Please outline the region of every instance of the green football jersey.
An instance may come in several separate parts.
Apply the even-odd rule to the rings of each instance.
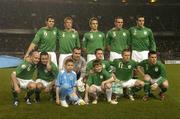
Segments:
[[[104,69],[109,72],[111,72],[110,62],[106,60],[102,60],[102,64],[103,68]],[[95,60],[92,60],[88,62],[86,68],[86,75],[88,75],[91,69],[92,71],[93,69],[93,61]]]
[[[36,67],[37,65],[31,63],[25,60],[16,68],[16,77],[26,80],[32,79],[33,77],[34,72],[36,69]]]
[[[137,67],[137,63],[133,60],[129,60],[128,62],[125,62],[121,59],[114,59],[111,63],[112,67],[113,65],[115,69],[115,76],[116,76],[118,80],[127,81],[131,79],[132,79],[133,74],[133,70]]]
[[[55,27],[54,27],[51,29],[47,29],[46,27],[42,27],[36,34],[34,39],[33,39],[32,43],[36,44],[38,46],[38,50],[41,52],[45,51],[46,52],[54,52],[56,49],[56,44],[58,40],[59,34],[59,32],[57,28]]]
[[[157,63],[155,64],[151,64],[148,59],[142,61],[139,63],[139,67],[140,65],[143,69],[145,74],[146,74],[150,75],[152,79],[156,79],[160,77],[161,77],[165,79],[167,78],[166,73],[165,66],[164,65],[161,61],[157,61]]]
[[[83,39],[83,48],[87,48],[86,49],[87,54],[94,54],[94,53],[97,48],[101,48],[104,49],[105,45],[105,37],[104,33],[99,31],[95,32],[90,32],[92,31],[85,33]]]
[[[132,50],[140,51],[144,51],[151,50],[156,51],[156,45],[154,39],[153,33],[152,33],[151,29],[150,29],[146,27],[140,28],[142,27],[134,26],[136,27],[131,27],[129,30],[131,38],[130,42]]]
[[[46,81],[49,82],[55,79],[56,79],[56,78],[58,74],[58,70],[56,66],[52,61],[50,65],[51,65],[51,71],[47,71],[46,66],[42,64],[39,64],[38,67],[37,79],[41,79]]]
[[[100,86],[102,82],[110,78],[111,78],[111,74],[105,70],[101,70],[103,71],[98,73],[97,72],[93,73],[94,74],[89,75],[87,82],[88,85],[90,86],[94,84],[98,86]]]
[[[60,48],[59,49],[60,54],[65,54],[72,53],[73,48],[76,47],[80,47],[80,43],[79,36],[78,32],[73,29],[74,30],[68,31],[66,30],[60,31],[60,35],[59,44]]]
[[[119,53],[121,53],[124,49],[129,48],[130,36],[130,34],[128,30],[121,28],[122,29],[113,28],[107,32],[106,39],[106,45],[109,45],[111,47],[111,51]]]

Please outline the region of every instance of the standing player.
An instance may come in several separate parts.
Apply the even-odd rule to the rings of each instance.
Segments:
[[[121,81],[122,81],[122,87],[128,89],[129,95],[128,93],[130,100],[132,100],[133,102],[134,98],[132,94],[131,89],[133,87],[143,87],[144,85],[143,81],[135,79],[132,79],[133,72],[137,65],[137,63],[133,60],[130,59],[131,55],[131,51],[128,49],[124,49],[122,52],[122,58],[120,59],[114,59],[112,63],[112,66],[116,67],[115,68],[115,73],[114,71],[115,77],[115,79]]]
[[[60,54],[59,59],[59,70],[62,70],[63,66],[63,62],[64,58],[68,56],[69,54],[70,56],[72,52],[74,47],[80,47],[80,43],[79,36],[78,32],[74,29],[72,28],[73,24],[73,19],[70,17],[66,17],[64,20],[64,26],[65,28],[62,32],[61,30],[59,44],[60,48],[59,50]]]
[[[51,96],[51,99],[55,99],[55,80],[57,76],[58,72],[58,70],[56,66],[50,59],[50,55],[46,52],[41,52],[40,55],[40,63],[38,65],[37,77],[36,84],[35,97],[35,101],[38,102],[40,101],[40,93],[43,88],[46,93],[50,92]]]
[[[138,62],[139,62],[145,59],[148,59],[148,54],[149,50],[157,51],[156,50],[156,45],[154,39],[153,34],[150,28],[148,28],[144,26],[145,20],[144,16],[137,16],[137,21],[136,19],[137,26],[131,27],[129,30],[131,37],[130,46],[131,44],[132,54],[132,59]]]
[[[117,58],[122,58],[122,54],[121,56],[123,50],[127,48],[129,48],[129,44],[130,36],[129,31],[123,28],[123,18],[121,17],[116,17],[114,21],[114,23],[115,27],[114,27],[107,32],[106,39],[106,46],[108,51],[110,51],[110,60],[112,61]]]
[[[95,59],[94,51],[98,48],[100,48],[104,50],[105,44],[105,36],[103,32],[99,31],[98,30],[98,19],[94,17],[92,17],[89,21],[89,25],[91,29],[90,32],[85,33],[83,39],[83,46],[84,50],[87,54],[87,62],[92,61],[90,60]]]
[[[140,61],[138,69],[140,73],[144,78],[145,84],[144,88],[145,94],[145,96],[143,98],[144,101],[147,101],[149,98],[150,94],[150,90],[158,90],[156,89],[160,88],[160,92],[159,95],[161,100],[164,100],[165,97],[164,94],[166,92],[169,85],[166,74],[166,72],[164,64],[161,63],[161,61],[157,60],[157,53],[154,51],[150,51],[148,54],[148,59],[144,60],[141,63]]]
[[[34,93],[34,91],[36,88],[36,83],[33,81],[32,76],[33,78],[33,74],[36,69],[37,65],[39,61],[39,52],[35,51],[31,51],[29,54],[29,56],[28,60],[24,60],[16,69],[16,71],[12,72],[11,77],[12,88],[13,90],[12,89],[13,98],[13,102],[14,106],[18,106],[19,102],[18,97],[18,93],[22,92],[21,91],[21,89],[27,89],[27,94],[25,98],[27,104],[31,104],[30,96]]]
[[[25,55],[25,59],[28,56],[31,51],[37,47],[39,52],[48,52],[51,56],[51,61],[55,63],[57,67],[57,61],[55,52],[56,48],[56,43],[58,39],[58,35],[59,33],[57,28],[55,27],[54,26],[55,22],[55,18],[53,16],[49,15],[49,17],[48,15],[45,21],[46,25],[46,26],[39,29],[34,38],[28,49],[28,50]]]
[[[67,103],[67,98],[65,97],[69,96],[69,100],[74,104],[84,105],[85,103],[84,101],[77,96],[76,91],[77,78],[76,74],[73,70],[74,65],[73,64],[73,60],[71,59],[67,59],[65,63],[65,70],[61,70],[58,75],[56,82],[56,103],[59,105],[61,102],[61,106],[66,107],[70,106]]]

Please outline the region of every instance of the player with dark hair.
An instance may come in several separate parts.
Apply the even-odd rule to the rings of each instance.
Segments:
[[[143,16],[137,16],[136,23],[137,25],[133,27],[132,26],[129,30],[131,38],[130,42],[130,46],[132,50],[132,59],[138,62],[139,62],[145,59],[148,59],[148,52],[151,50],[156,51],[156,46],[152,30],[151,29],[144,26],[145,21],[145,17]]]
[[[38,65],[36,84],[35,97],[35,102],[39,102],[40,100],[40,96],[41,90],[43,90],[47,93],[50,93],[51,95],[51,100],[55,99],[55,80],[57,76],[58,72],[57,66],[51,61],[50,56],[47,52],[41,52],[40,55],[40,63]]]
[[[55,22],[55,18],[51,15],[50,15],[46,17],[45,22],[46,26],[39,29],[30,45],[25,55],[25,59],[28,56],[31,51],[37,47],[39,52],[49,52],[47,53],[51,55],[51,61],[55,63],[56,67],[57,65],[57,61],[55,52],[56,50],[56,43],[58,40],[59,32],[57,28],[55,26],[54,28]]]
[[[114,23],[115,27],[114,27],[107,32],[106,39],[106,46],[108,51],[110,51],[110,60],[112,61],[117,58],[122,58],[122,53],[123,49],[129,48],[129,45],[130,35],[129,31],[123,28],[123,22],[124,22],[123,18],[118,16],[118,17],[115,18]]]
[[[148,59],[144,60],[139,63],[138,69],[140,73],[143,77],[145,84],[144,88],[145,94],[145,96],[143,98],[144,101],[147,101],[151,95],[151,90],[153,90],[153,91],[158,89],[159,87],[160,91],[159,95],[161,100],[164,100],[165,97],[164,94],[167,90],[167,89],[169,86],[169,85],[166,74],[166,70],[164,65],[161,61],[157,60],[157,53],[154,51],[149,51],[148,55]]]

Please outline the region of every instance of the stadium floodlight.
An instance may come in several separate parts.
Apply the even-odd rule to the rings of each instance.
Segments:
[[[149,0],[149,3],[153,3],[157,2],[157,0]]]

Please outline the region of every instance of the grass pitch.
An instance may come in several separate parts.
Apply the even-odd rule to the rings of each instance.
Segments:
[[[41,102],[37,104],[33,103],[32,105],[27,105],[23,100],[24,93],[19,94],[20,104],[17,108],[12,105],[12,99],[10,85],[10,73],[15,69],[0,69],[0,119],[180,119],[180,65],[166,65],[167,69],[168,78],[170,86],[167,93],[166,92],[166,97],[165,101],[161,101],[157,99],[151,99],[147,102],[143,102],[141,98],[143,95],[141,90],[140,97],[133,102],[129,100],[124,98],[120,98],[118,105],[113,105],[109,104],[104,101],[100,102],[96,105],[75,106],[71,106],[68,108],[64,108],[60,106],[57,106],[54,102],[50,102],[47,95],[43,94]],[[154,93],[157,94],[157,92]]]

